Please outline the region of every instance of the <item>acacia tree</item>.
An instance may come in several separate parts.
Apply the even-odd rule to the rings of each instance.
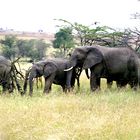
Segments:
[[[120,31],[118,31],[114,29],[107,26],[91,26],[87,26],[77,23],[72,23],[68,21],[61,19],[58,20],[61,21],[65,23],[65,25],[61,25],[60,27],[68,27],[72,29],[72,33],[76,39],[80,46],[91,45],[89,46],[97,44],[99,45],[111,47],[120,46],[128,46],[129,48],[128,40],[129,40],[131,35],[129,31],[128,33],[128,30]]]
[[[55,40],[53,42],[53,47],[55,48],[59,48],[62,53],[63,56],[66,56],[69,50],[74,47],[75,44],[73,35],[72,34],[72,28],[67,27],[65,28],[61,28],[55,35]]]

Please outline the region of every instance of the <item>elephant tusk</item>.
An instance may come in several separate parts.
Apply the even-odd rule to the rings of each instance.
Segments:
[[[64,70],[65,71],[69,71],[74,68],[72,67],[69,68]]]

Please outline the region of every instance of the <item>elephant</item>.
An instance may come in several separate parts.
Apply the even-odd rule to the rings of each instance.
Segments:
[[[8,89],[10,93],[11,92],[13,91],[11,84],[11,62],[4,57],[2,56],[0,56],[0,85],[2,86],[4,94]]]
[[[9,93],[13,92],[14,89],[17,86],[19,92],[22,94],[22,91],[21,86],[20,86],[18,81],[16,77],[17,75],[17,73],[19,73],[14,63],[17,61],[13,62],[9,62],[11,61],[9,60],[3,56],[0,56],[0,84],[2,87],[2,92],[5,93],[8,91]],[[16,86],[15,86],[14,82],[15,84],[16,82]]]
[[[112,48],[101,46],[84,46],[82,47],[78,47],[74,50],[69,59],[69,69],[65,69],[66,72],[67,70],[67,80],[66,82],[67,90],[69,90],[71,86],[70,85],[72,70],[73,67],[80,67],[83,69],[90,69],[90,87],[91,91],[96,91],[94,90],[100,89],[100,78],[107,78],[109,83],[110,82],[114,80],[118,82],[119,85],[129,83],[133,89],[134,88],[137,87],[139,83],[138,81],[140,80],[140,75],[138,74],[140,69],[140,61],[138,56],[134,50],[130,48],[126,47],[116,48],[118,47]]]
[[[66,86],[66,73],[68,73],[63,70],[69,67],[67,65],[69,60],[61,58],[62,59],[58,58],[56,59],[51,59],[40,61],[37,62],[33,64],[33,65],[27,73],[25,77],[26,77],[25,79],[23,89],[24,87],[24,93],[26,93],[27,87],[27,82],[29,79],[29,95],[32,96],[33,90],[33,79],[36,78],[43,76],[44,76],[45,82],[44,93],[49,93],[51,90],[52,83],[56,84],[61,86],[64,92],[65,92]],[[77,80],[77,85],[80,86],[79,79],[81,72],[82,69],[76,68],[75,68],[72,74],[71,87],[74,87],[75,81],[76,78]]]
[[[128,65],[128,70],[132,72],[128,73],[131,74],[126,78],[123,77],[119,79],[116,79],[116,83],[117,87],[122,88],[120,87],[125,87],[128,83],[131,87],[132,88],[136,89],[136,85],[139,84],[138,77],[137,77],[139,75],[139,70],[140,69],[136,70],[136,67],[139,66],[140,59],[139,58],[137,63],[138,64],[136,64],[134,56],[132,56],[129,58]],[[113,78],[112,77],[108,77],[107,80],[107,84],[109,88],[111,87],[113,82]],[[140,58],[138,54],[136,53],[138,56]],[[136,72],[137,74],[137,75],[136,77]],[[137,84],[136,82],[137,80]]]

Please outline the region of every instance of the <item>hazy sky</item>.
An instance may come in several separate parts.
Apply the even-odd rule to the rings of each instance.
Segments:
[[[37,31],[40,29],[42,29],[47,32],[55,32],[57,28],[54,26],[58,24],[59,23],[53,19],[64,19],[73,23],[76,22],[86,25],[90,25],[94,23],[95,21],[99,22],[99,25],[107,25],[113,27],[119,28],[136,27],[140,26],[140,19],[138,20],[131,19],[131,14],[138,12],[140,13],[140,1],[136,0],[0,0],[0,27],[5,28],[11,28],[15,30],[28,31]]]

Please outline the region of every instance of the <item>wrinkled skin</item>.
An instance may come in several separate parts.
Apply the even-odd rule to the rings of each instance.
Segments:
[[[17,74],[21,75],[20,76],[22,75],[17,69],[15,65],[15,64],[18,60],[19,58],[16,60],[12,62],[7,59],[3,56],[0,56],[0,84],[2,87],[2,92],[4,93],[9,92],[9,93],[13,92],[13,90],[17,88],[21,95],[22,95],[23,92],[19,83],[17,79]]]
[[[116,80],[116,84],[118,88],[120,88],[125,87],[128,83],[129,82],[124,80],[126,79],[121,79],[117,81]],[[114,81],[111,77],[106,78],[107,80],[107,88],[111,88],[113,84],[113,80]],[[88,71],[86,71],[88,73],[86,73],[88,80],[90,77]]]
[[[5,91],[12,92],[13,90],[12,80],[11,77],[12,79],[11,75],[12,77],[11,72],[11,62],[6,59],[5,57],[1,56],[0,57],[0,85],[1,85],[3,89],[3,93],[7,92]]]
[[[139,67],[140,59],[139,60],[139,56],[138,54],[138,59],[137,59],[132,55],[129,60],[128,63],[128,70],[130,71],[129,75],[130,73],[129,77],[126,78],[122,76],[121,78],[116,80],[116,83],[117,87],[122,88],[120,87],[124,87],[128,84],[131,86],[129,87],[136,89],[136,87],[139,83],[138,77],[139,73],[139,69],[135,69],[138,67]],[[114,79],[110,76],[110,77],[107,78],[107,83],[109,89],[112,85]]]
[[[69,67],[67,66],[68,62],[68,61],[64,59],[51,59],[53,60],[48,60],[40,61],[34,64],[29,71],[26,76],[26,78],[24,84],[24,93],[26,92],[27,86],[27,82],[29,79],[29,93],[32,97],[33,89],[33,79],[39,77],[44,76],[45,80],[44,94],[45,93],[49,93],[51,89],[52,83],[59,85],[62,87],[63,91],[65,91],[66,85],[66,73],[68,73],[63,70]],[[78,76],[75,68],[72,74],[71,87],[74,87],[75,81],[75,79],[77,79],[79,80],[79,74]],[[79,85],[79,81],[77,82]],[[81,74],[81,70],[80,73]]]
[[[136,87],[138,86],[138,82],[140,78],[138,72],[140,67],[140,63],[139,59],[137,55],[132,49],[128,48],[110,48],[99,46],[87,46],[83,47],[79,47],[75,49],[71,56],[69,61],[69,65],[72,67],[80,67],[84,69],[90,69],[91,74],[90,75],[90,85],[91,91],[95,91],[95,90],[100,88],[100,78],[107,78],[109,83],[111,79],[112,80],[119,82],[117,83],[120,84],[130,83],[131,87]],[[67,74],[67,89],[71,88],[70,87],[71,73],[73,71],[69,71]]]

